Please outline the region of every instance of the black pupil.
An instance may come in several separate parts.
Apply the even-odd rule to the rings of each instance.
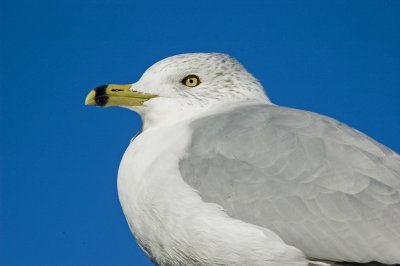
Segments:
[[[189,83],[193,83],[194,82],[192,78],[191,80],[190,78]]]

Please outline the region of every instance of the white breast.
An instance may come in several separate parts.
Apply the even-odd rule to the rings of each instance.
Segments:
[[[147,254],[159,265],[303,265],[307,264],[300,251],[290,246],[285,245],[277,235],[269,230],[232,219],[218,205],[203,202],[196,191],[192,190],[182,179],[179,170],[178,164],[190,140],[191,133],[186,123],[180,123],[175,125],[146,130],[133,141],[125,153],[120,165],[118,177],[118,189],[120,201],[131,230],[137,241]]]

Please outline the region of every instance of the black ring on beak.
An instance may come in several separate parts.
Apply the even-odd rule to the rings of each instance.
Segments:
[[[97,87],[93,90],[95,90],[95,95],[94,99],[97,105],[101,106],[105,106],[108,102],[109,97],[106,94],[106,90],[108,86],[109,85],[103,85],[98,87]]]

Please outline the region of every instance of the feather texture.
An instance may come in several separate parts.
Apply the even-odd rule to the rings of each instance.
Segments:
[[[311,258],[339,261],[361,262],[376,261],[389,264],[400,263],[400,159],[399,155],[360,132],[331,118],[310,112],[269,105],[253,105],[239,107],[230,112],[208,116],[192,122],[193,135],[185,157],[178,163],[183,180],[197,190],[204,201],[219,204],[232,217],[249,223],[267,228],[275,232],[288,244],[298,248]]]

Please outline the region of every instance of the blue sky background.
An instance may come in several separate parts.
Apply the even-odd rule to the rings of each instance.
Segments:
[[[131,138],[140,129],[140,118],[132,112],[118,108],[103,109],[84,106],[84,99],[90,88],[107,83],[132,83],[152,64],[165,57],[186,52],[225,52],[235,57],[263,83],[271,99],[277,104],[314,111],[331,116],[362,131],[395,150],[400,152],[400,2],[391,0],[281,1],[136,1],[129,0],[41,1],[1,0],[0,5],[0,207],[0,265],[152,265],[139,249],[130,233],[118,201],[116,186],[116,177],[120,159]]]

